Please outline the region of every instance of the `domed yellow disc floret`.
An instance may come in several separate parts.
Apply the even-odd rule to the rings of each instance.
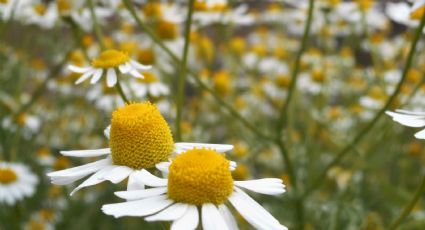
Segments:
[[[14,182],[18,179],[17,175],[12,169],[6,168],[0,168],[0,184],[9,184]]]
[[[151,168],[160,162],[168,159],[173,150],[174,146],[172,135],[169,127],[167,123],[160,113],[156,106],[148,102],[142,103],[132,103],[120,108],[113,112],[112,117],[109,143],[111,150],[113,163],[117,165],[124,165],[134,169]]]
[[[168,195],[170,199],[179,202],[200,205],[207,203],[212,203],[218,205],[224,203],[233,191],[233,181],[229,167],[230,163],[224,156],[224,155],[212,150],[204,149],[192,149],[177,156],[170,166],[169,170],[168,185]]]
[[[117,67],[123,64],[124,64],[130,60],[129,56],[125,53],[117,50],[110,49],[103,52],[99,55],[99,57],[92,60],[92,66],[96,68],[112,68]]]

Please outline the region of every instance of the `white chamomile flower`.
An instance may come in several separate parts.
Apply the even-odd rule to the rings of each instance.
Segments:
[[[143,79],[134,79],[136,80],[128,83],[131,83],[127,85],[123,85],[123,89],[130,88],[127,91],[133,92],[136,97],[138,98],[147,96],[158,97],[168,95],[170,91],[168,86],[160,81],[156,74],[149,72],[145,72],[143,73],[144,77]]]
[[[387,111],[386,114],[392,117],[393,120],[405,126],[411,127],[415,127],[420,128],[425,127],[425,112],[416,112],[404,110],[396,110],[396,112],[393,112]],[[418,132],[414,136],[419,139],[425,139],[425,129]]]
[[[82,76],[74,83],[78,84],[86,80],[91,77],[90,83],[94,84],[98,82],[104,73],[106,73],[107,81],[107,87],[113,87],[117,82],[117,71],[123,74],[129,74],[137,78],[143,78],[143,75],[138,71],[143,70],[147,70],[151,68],[151,66],[147,66],[140,63],[136,61],[131,59],[127,54],[121,51],[111,49],[103,52],[96,58],[92,60],[91,66],[85,67],[80,67],[72,65],[69,66],[69,69],[73,72],[82,74]]]
[[[425,7],[425,0],[415,0],[411,9],[411,13],[413,14],[417,13],[422,15],[424,13]]]
[[[135,183],[135,176],[139,174],[140,170],[153,168],[158,164],[166,161],[171,157],[173,153],[179,153],[196,147],[201,148],[208,148],[215,149],[220,152],[228,151],[232,149],[232,145],[197,144],[191,143],[174,143],[170,129],[167,123],[160,113],[156,106],[148,102],[136,103],[126,105],[113,112],[110,126],[104,131],[109,140],[109,148],[89,150],[63,151],[61,153],[66,156],[79,157],[90,157],[107,156],[104,159],[80,166],[72,168],[49,173],[47,174],[51,179],[52,183],[58,185],[66,185],[72,183],[89,175],[91,176],[71,192],[71,195],[82,188],[98,184],[107,180],[116,184],[129,177],[127,189],[143,189],[143,185]]]
[[[5,203],[8,205],[14,205],[16,202],[33,195],[35,191],[35,188],[38,182],[38,179],[36,175],[32,173],[28,167],[20,163],[16,163],[0,162],[0,203]]]
[[[127,200],[127,202],[103,205],[102,209],[104,213],[117,217],[130,216],[145,217],[145,221],[172,221],[171,230],[184,229],[197,229],[200,218],[202,223],[202,228],[206,230],[213,229],[223,230],[230,229],[238,229],[237,223],[231,212],[225,203],[229,201],[239,214],[256,229],[287,229],[264,208],[241,189],[246,189],[254,192],[271,195],[279,195],[286,191],[281,179],[271,178],[243,181],[233,181],[229,167],[232,163],[226,159],[224,155],[210,149],[193,149],[180,154],[171,163],[164,163],[158,169],[169,177],[165,179],[157,177],[145,170],[139,171],[135,176],[137,181],[152,188],[147,189],[116,192],[117,196]]]

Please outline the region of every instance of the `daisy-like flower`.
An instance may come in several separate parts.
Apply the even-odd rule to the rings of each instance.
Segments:
[[[157,177],[145,170],[139,171],[135,176],[137,181],[153,188],[148,189],[116,192],[117,196],[127,200],[126,202],[106,205],[102,207],[103,212],[116,217],[131,216],[145,217],[146,221],[172,221],[171,229],[197,229],[200,214],[203,229],[238,229],[237,223],[226,204],[228,200],[242,217],[257,229],[287,229],[264,208],[242,190],[245,189],[264,194],[277,195],[285,192],[285,188],[280,179],[271,178],[245,181],[234,181],[231,175],[230,162],[221,154],[213,150],[204,148],[189,150],[179,155],[165,167],[165,162],[159,169],[169,178],[165,179]]]
[[[124,74],[129,74],[137,78],[143,78],[143,75],[138,71],[143,70],[147,70],[151,68],[151,66],[147,66],[140,63],[136,61],[131,59],[127,54],[121,51],[111,49],[103,52],[96,58],[92,60],[91,66],[85,67],[81,67],[70,65],[69,68],[72,72],[78,73],[83,75],[74,83],[78,84],[90,78],[91,77],[90,83],[94,84],[98,82],[104,73],[106,73],[107,83],[108,87],[113,87],[117,82],[117,72]]]
[[[9,205],[14,205],[16,202],[33,195],[35,191],[35,188],[38,182],[38,179],[36,175],[32,173],[28,167],[20,163],[16,163],[0,162],[0,203],[5,203]]]
[[[415,1],[411,9],[411,16],[412,18],[416,18],[420,19],[424,13],[425,11],[425,0],[415,0]]]
[[[425,127],[425,112],[416,112],[404,110],[396,110],[396,112],[387,111],[386,114],[392,117],[393,120],[405,126],[412,127],[420,128]],[[423,129],[415,134],[415,137],[419,139],[425,139],[425,129]]]
[[[154,168],[155,166],[160,167],[171,157],[173,153],[179,153],[197,147],[211,148],[221,152],[229,151],[234,147],[230,145],[199,144],[191,143],[174,143],[170,129],[167,123],[160,113],[156,106],[148,102],[143,103],[134,103],[126,105],[113,112],[110,126],[105,130],[105,134],[109,140],[109,148],[90,150],[62,151],[61,153],[66,156],[79,157],[91,157],[106,156],[106,158],[80,166],[63,170],[52,172],[47,174],[51,179],[52,183],[58,185],[66,185],[90,175],[92,175],[72,191],[71,195],[82,188],[89,186],[95,185],[107,180],[116,184],[129,177],[127,189],[143,188],[145,186],[135,183],[135,175],[139,174],[141,170]]]

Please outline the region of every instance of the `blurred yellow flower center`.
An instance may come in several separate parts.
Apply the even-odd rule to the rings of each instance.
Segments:
[[[232,193],[233,191],[233,179],[229,167],[230,163],[224,156],[224,155],[212,150],[206,149],[194,149],[185,152],[177,156],[169,168],[168,187],[168,194],[169,198],[177,202],[199,205],[207,203],[212,203],[218,205],[223,204]]]
[[[99,57],[92,60],[92,66],[96,68],[112,68],[117,67],[123,64],[124,64],[130,60],[129,56],[125,53],[121,51],[111,49],[103,52],[99,55]]]
[[[358,5],[361,10],[367,10],[371,8],[374,2],[374,0],[356,0],[356,1]]]
[[[12,169],[6,168],[0,168],[0,184],[9,184],[15,182],[17,179],[17,175]]]
[[[147,101],[142,103],[133,103],[122,107],[113,112],[112,116],[109,143],[111,150],[113,163],[116,165],[124,165],[134,169],[151,168],[160,162],[168,159],[174,147],[174,143],[170,129],[167,123],[160,113],[156,106]]]
[[[57,8],[59,12],[60,13],[64,13],[70,11],[72,7],[70,3],[69,4],[68,0],[57,0]]]
[[[413,20],[420,20],[424,14],[425,12],[425,6],[423,6],[421,7],[416,10],[412,12],[411,11],[410,18]]]
[[[142,79],[140,78],[136,79],[143,83],[148,84],[154,83],[159,81],[158,80],[158,79],[153,73],[149,72],[143,72],[143,74],[144,78]]]
[[[146,49],[140,49],[138,53],[138,61],[143,64],[147,65],[151,65],[154,64],[155,60],[155,54],[153,49],[149,49],[150,48]]]
[[[178,29],[177,25],[171,22],[164,20],[160,20],[157,25],[156,30],[156,32],[159,37],[160,38],[164,40],[173,40],[176,38],[177,38],[178,33]]]
[[[8,3],[8,0],[0,0],[0,3],[4,4]]]
[[[157,2],[150,2],[146,4],[145,5],[142,10],[143,10],[144,15],[149,18],[158,18],[162,16],[162,13],[161,4]]]
[[[36,4],[38,5],[34,6],[34,9],[37,14],[41,16],[45,14],[47,10],[45,6],[46,5],[40,4]]]
[[[220,95],[225,96],[229,94],[231,90],[231,80],[228,72],[224,70],[222,70],[214,74],[214,88]]]

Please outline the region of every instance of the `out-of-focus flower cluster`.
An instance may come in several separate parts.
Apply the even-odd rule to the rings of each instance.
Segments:
[[[114,0],[0,0],[0,229],[60,229],[87,228],[112,229],[161,228],[161,224],[132,219],[113,219],[99,211],[103,204],[117,202],[113,192],[126,189],[125,184],[100,184],[70,197],[73,186],[51,185],[45,173],[62,170],[95,161],[92,157],[81,159],[70,158],[59,153],[62,149],[97,149],[111,144],[101,133],[111,122],[112,112],[126,104],[122,94],[131,102],[148,101],[154,103],[170,126],[175,138],[178,121],[182,141],[231,144],[235,147],[226,157],[237,162],[231,176],[236,181],[272,177],[283,179],[288,191],[284,196],[256,198],[279,222],[292,229],[386,229],[412,195],[418,183],[418,174],[424,174],[425,153],[422,142],[411,137],[415,130],[395,126],[387,116],[375,121],[376,114],[392,99],[388,109],[424,110],[425,43],[419,39],[411,67],[404,72],[414,34],[424,13],[423,3],[415,7],[411,1],[335,0],[316,0],[310,15],[313,19],[306,37],[306,30],[311,2],[302,0],[262,1],[216,0],[195,0],[188,43],[187,65],[183,66],[189,8],[188,1]],[[425,213],[422,201],[417,203],[411,216],[405,222],[406,229],[422,229],[425,224]],[[178,107],[177,98],[179,79],[182,73],[187,74],[181,120],[177,120]],[[350,152],[336,164],[329,164],[348,144]],[[374,126],[360,141],[350,144],[372,121]],[[251,225],[241,216],[235,216],[240,228],[247,229]],[[324,169],[324,174],[319,187],[313,186]],[[403,80],[397,95],[392,98]]]

